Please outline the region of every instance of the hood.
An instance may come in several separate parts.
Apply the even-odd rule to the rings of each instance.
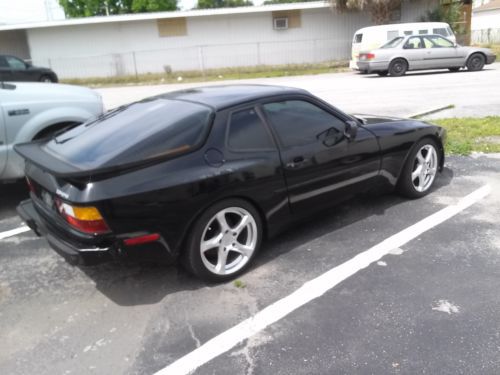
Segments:
[[[63,102],[74,101],[101,101],[100,95],[96,92],[88,88],[76,86],[60,84],[35,82],[9,82],[14,88],[7,90],[0,89],[0,101],[3,103],[15,102],[19,103],[34,102],[39,102],[41,97],[45,101],[59,101]]]

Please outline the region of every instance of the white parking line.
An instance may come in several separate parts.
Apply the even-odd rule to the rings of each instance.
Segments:
[[[22,226],[15,229],[0,233],[0,240],[6,238],[22,233],[29,231],[31,229],[27,226]]]
[[[392,250],[398,248],[427,231],[449,219],[484,198],[492,191],[490,185],[486,185],[459,200],[457,204],[448,206],[388,238],[376,245],[314,279],[306,283],[301,287],[286,297],[270,305],[251,317],[206,342],[206,343],[156,373],[156,375],[174,375],[189,374],[204,364],[229,350],[244,340],[259,332],[314,299],[319,297],[343,281],[374,262],[378,261]]]

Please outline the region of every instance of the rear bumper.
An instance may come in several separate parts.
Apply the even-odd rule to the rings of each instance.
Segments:
[[[383,71],[387,71],[389,66],[389,62],[376,62],[362,61],[358,61],[357,65],[360,71],[365,71],[368,73]]]
[[[142,260],[153,261],[163,263],[171,263],[175,260],[164,241],[161,241],[145,245],[133,246],[125,246],[122,239],[130,237],[125,235],[107,241],[108,245],[104,246],[101,244],[85,242],[73,238],[62,236],[58,231],[53,229],[50,224],[40,215],[31,199],[20,202],[17,208],[18,214],[29,227],[39,236],[45,237],[51,247],[69,263],[75,265],[94,265],[104,263],[115,260]]]
[[[38,236],[42,236],[46,238],[49,244],[55,251],[66,259],[69,263],[74,264],[87,265],[105,262],[109,261],[113,259],[112,251],[112,247],[94,247],[86,244],[65,240],[51,231],[47,225],[36,210],[31,200],[25,200],[20,203],[17,208],[18,213],[24,221]]]

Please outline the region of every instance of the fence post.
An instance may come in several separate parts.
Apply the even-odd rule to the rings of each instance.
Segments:
[[[261,64],[261,57],[260,42],[257,42],[257,66],[260,66]]]
[[[204,59],[203,50],[203,46],[199,46],[198,49],[199,66],[202,73],[202,75],[205,79],[205,72]]]
[[[138,81],[138,73],[136,59],[136,55],[135,51],[132,52],[133,58],[134,69],[136,81]]]

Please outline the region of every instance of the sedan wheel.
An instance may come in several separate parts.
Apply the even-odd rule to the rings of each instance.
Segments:
[[[483,55],[478,53],[474,54],[468,59],[467,64],[467,69],[471,71],[479,71],[483,69],[485,63],[485,59]]]
[[[191,236],[186,253],[185,264],[190,271],[200,278],[209,281],[223,281],[233,278],[244,271],[250,263],[260,246],[262,231],[260,217],[254,208],[248,202],[237,200],[228,200],[214,206],[205,212],[197,222]]]
[[[406,72],[408,68],[408,64],[405,59],[398,58],[391,62],[390,66],[389,67],[389,74],[392,76],[403,76]]]
[[[44,75],[40,78],[40,82],[52,83],[53,81],[51,77],[46,75]]]
[[[430,139],[425,139],[417,143],[405,164],[404,170],[402,172],[398,186],[400,192],[404,195],[411,198],[418,198],[427,194],[434,183],[439,166],[439,160],[436,143]]]

